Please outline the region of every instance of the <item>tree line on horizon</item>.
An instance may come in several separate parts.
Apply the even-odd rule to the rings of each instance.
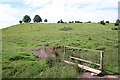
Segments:
[[[19,21],[20,24],[24,22],[25,23],[30,23],[31,21],[31,19],[29,15],[25,15],[22,20]],[[33,19],[34,24],[36,22],[37,23],[38,22],[42,22],[42,18],[38,15],[35,15]],[[44,19],[44,22],[48,22],[48,20],[46,19]]]
[[[23,15],[23,19],[19,21],[20,24],[24,22],[25,23],[30,23],[31,21],[31,19],[29,15],[25,15],[24,17]],[[35,15],[33,19],[34,24],[35,23],[37,23],[40,22],[38,23],[42,22],[42,18],[38,15]],[[97,22],[103,25],[106,25],[106,23],[110,23],[111,22],[107,21],[101,20],[103,21]],[[117,19],[114,25],[115,26],[119,26],[120,20],[118,19]],[[82,23],[84,22],[78,21],[69,21],[68,23]],[[61,19],[56,23],[66,23],[68,22],[65,22]],[[48,20],[46,19],[44,19],[44,22],[48,22]],[[93,23],[90,21],[86,22],[84,23]]]
[[[107,21],[101,20],[103,21],[97,22],[103,25],[106,25],[106,22],[107,24],[111,22]],[[117,19],[114,25],[115,26],[119,26],[120,20],[118,19]],[[78,21],[70,21],[67,23],[82,23],[84,22]],[[61,18],[61,20],[56,23],[66,23],[68,22],[64,22]],[[84,23],[93,23],[90,21],[86,22]]]

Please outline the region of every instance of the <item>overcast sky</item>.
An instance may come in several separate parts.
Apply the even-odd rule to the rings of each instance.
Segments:
[[[0,28],[4,28],[9,26],[14,25],[19,23],[19,20],[22,20],[24,15],[29,15],[31,18],[33,23],[33,18],[35,14],[40,15],[43,20],[46,18],[48,19],[48,22],[56,22],[61,19],[64,21],[70,21],[74,20],[85,21],[90,21],[97,22],[101,20],[109,20],[111,22],[115,22],[118,17],[118,1],[120,0],[0,0]]]

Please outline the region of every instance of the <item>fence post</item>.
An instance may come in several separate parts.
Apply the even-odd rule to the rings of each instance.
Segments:
[[[66,47],[64,45],[64,55],[66,52]]]
[[[65,55],[66,51],[65,52],[66,48],[64,45],[64,54],[63,59],[65,59]]]
[[[100,53],[100,68],[102,72],[103,70],[103,65],[104,59],[103,61],[104,57],[104,52],[102,50]]]

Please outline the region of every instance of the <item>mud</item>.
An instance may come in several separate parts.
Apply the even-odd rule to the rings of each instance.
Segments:
[[[63,50],[61,46],[56,47],[52,48],[48,46],[43,46],[38,49],[32,51],[32,53],[36,56],[40,58],[45,58],[52,57],[56,57],[60,55],[60,51],[61,53],[62,51]]]

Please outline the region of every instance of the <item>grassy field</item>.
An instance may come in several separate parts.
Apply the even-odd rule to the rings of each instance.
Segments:
[[[83,48],[94,49],[102,49],[105,51],[104,60],[104,72],[107,73],[118,73],[118,30],[112,30],[113,27],[116,27],[111,23],[106,25],[102,25],[97,23],[82,23],[76,24],[72,23],[68,24],[64,24],[46,23],[36,23],[32,24],[22,24],[16,25],[3,29],[2,30],[2,70],[3,68],[2,77],[5,78],[9,77],[20,78],[30,78],[28,77],[37,78],[49,78],[47,77],[56,78],[69,78],[67,77],[75,78],[79,76],[80,74],[79,69],[73,66],[67,65],[62,62],[62,60],[57,60],[57,58],[51,59],[54,63],[55,64],[50,65],[48,61],[50,60],[48,59],[40,59],[34,56],[31,51],[41,47],[41,46],[45,45],[49,45],[50,47],[63,46],[70,46]]]

